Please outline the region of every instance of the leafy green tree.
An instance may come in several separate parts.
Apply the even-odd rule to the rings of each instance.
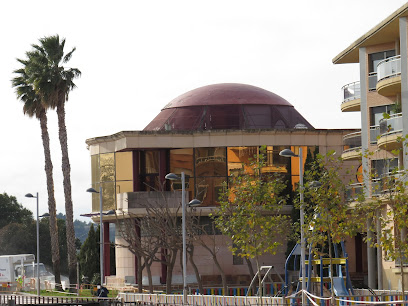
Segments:
[[[316,160],[312,164],[310,169],[304,173],[309,182],[305,189],[305,195],[311,200],[305,202],[306,210],[310,214],[306,214],[304,232],[308,242],[315,250],[320,249],[321,254],[323,249],[328,249],[328,256],[330,260],[330,272],[331,282],[333,282],[332,249],[333,244],[338,244],[347,237],[352,237],[358,232],[359,226],[359,222],[354,218],[355,214],[351,213],[349,204],[344,197],[345,193],[345,183],[340,173],[344,173],[343,168],[342,160],[334,157],[334,152],[332,151],[325,156],[318,154]],[[314,187],[311,180],[319,176],[320,187]]]
[[[0,211],[2,212],[2,216],[0,219],[0,229],[7,225],[11,223],[19,223],[28,224],[33,220],[33,216],[31,211],[25,208],[19,203],[17,201],[16,197],[10,196],[6,193],[2,193],[4,194],[0,194]]]
[[[9,255],[30,253],[35,254],[36,246],[35,241],[35,226],[32,226],[28,223],[10,223],[0,229],[0,255]]]
[[[229,188],[222,193],[219,200],[220,205],[214,215],[214,219],[217,227],[223,234],[230,237],[232,244],[230,248],[234,255],[255,259],[258,274],[259,290],[261,296],[262,292],[259,257],[265,253],[276,254],[277,248],[281,245],[288,228],[285,223],[289,224],[287,216],[281,214],[281,209],[286,199],[281,194],[286,186],[282,177],[265,171],[265,156],[262,154],[253,157],[249,167],[244,167],[237,176],[231,178],[229,184]]]
[[[93,279],[94,274],[99,273],[100,266],[99,263],[99,253],[100,255],[99,246],[99,236],[98,231],[95,231],[92,223],[88,232],[88,236],[82,245],[80,251],[78,258],[79,261],[81,274],[85,277],[90,281]]]
[[[68,149],[67,133],[65,119],[65,103],[68,99],[70,91],[76,87],[74,79],[80,76],[81,72],[75,68],[65,68],[63,65],[68,63],[76,49],[74,48],[69,52],[64,55],[65,39],[60,39],[58,35],[55,35],[39,39],[39,44],[32,45],[33,51],[27,52],[28,60],[26,68],[26,72],[29,78],[29,84],[32,84],[34,91],[40,98],[43,106],[47,108],[56,109],[58,120],[59,134],[62,156],[62,161],[63,183],[65,199],[66,223],[66,235],[68,250],[68,255],[69,277],[71,283],[76,282],[76,259],[75,236],[73,221],[73,209],[71,189],[70,168]]]
[[[56,283],[60,283],[60,260],[57,223],[56,212],[56,205],[54,193],[53,167],[50,150],[50,141],[47,122],[46,109],[43,104],[40,97],[37,93],[32,82],[31,77],[28,72],[28,67],[30,63],[30,60],[17,59],[17,61],[23,65],[23,67],[14,71],[17,76],[12,79],[12,85],[15,89],[17,97],[24,103],[23,112],[30,117],[35,117],[40,121],[41,135],[43,146],[45,162],[45,169],[47,186],[48,200],[48,207],[51,220],[50,224],[51,240],[52,240],[51,249],[53,256],[53,267]]]

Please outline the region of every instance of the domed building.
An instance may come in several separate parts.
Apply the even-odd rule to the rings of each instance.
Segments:
[[[314,152],[316,148],[323,154],[331,150],[342,152],[343,136],[351,130],[338,130],[316,129],[285,99],[262,88],[243,84],[216,84],[198,88],[183,94],[168,103],[143,131],[125,131],[107,136],[97,137],[86,140],[90,152],[92,165],[92,186],[96,191],[102,186],[103,211],[115,210],[117,215],[103,216],[104,241],[109,242],[109,223],[116,223],[116,276],[110,276],[109,261],[109,252],[105,249],[104,253],[105,273],[108,282],[113,279],[135,283],[139,281],[147,283],[146,268],[140,277],[138,266],[138,255],[124,246],[129,245],[131,233],[139,237],[147,237],[137,225],[126,225],[129,220],[137,220],[148,214],[149,209],[165,206],[179,218],[180,213],[179,205],[182,201],[181,182],[171,183],[165,180],[166,173],[185,174],[186,203],[196,198],[202,203],[194,210],[208,223],[212,222],[208,215],[215,209],[223,183],[228,181],[228,177],[237,173],[244,163],[259,152],[261,146],[266,148],[266,171],[279,173],[286,176],[289,188],[294,188],[299,180],[299,157],[287,158],[278,155],[281,150],[288,148],[297,153],[301,147],[304,152]],[[246,286],[249,282],[248,265],[239,257],[233,256],[227,245],[227,237],[218,234],[215,239],[218,258],[227,277],[230,286]],[[196,244],[194,251],[195,262],[203,283],[215,287],[219,286],[220,275],[207,250]],[[285,242],[277,255],[263,255],[260,260],[265,265],[276,267],[277,273],[283,274],[286,246]],[[153,285],[162,285],[166,283],[167,266],[159,262],[154,262],[151,267]],[[177,258],[173,271],[172,284],[182,284],[182,269]],[[99,223],[100,198],[94,193],[92,201],[92,215]],[[197,288],[193,265],[187,264],[187,281],[190,288]],[[283,213],[291,214],[292,205],[286,205]],[[163,257],[167,250],[158,250],[158,255]],[[304,153],[303,162],[307,159]]]
[[[240,84],[216,84],[195,89],[184,94],[176,98],[166,105],[162,110],[144,130],[147,131],[176,131],[187,130],[191,131],[216,130],[231,130],[276,129],[313,128],[295,109],[288,101],[273,93],[255,86]]]

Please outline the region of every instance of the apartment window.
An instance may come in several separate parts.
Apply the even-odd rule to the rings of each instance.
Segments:
[[[399,159],[396,158],[392,159],[372,160],[372,171],[377,178],[378,178],[393,171],[394,169],[398,167],[398,160]]]
[[[379,62],[387,58],[395,56],[395,50],[389,50],[387,51],[383,51],[375,53],[369,54],[369,67],[368,84],[368,88],[371,92],[372,91],[376,90],[377,78],[377,66]]]
[[[385,59],[395,56],[396,54],[395,50],[389,50],[387,51],[383,51],[375,53],[369,54],[369,72],[372,73],[372,72],[376,73],[377,71],[377,66],[379,62]]]
[[[394,110],[395,107],[392,103],[391,105],[387,105],[374,107],[370,108],[370,126],[377,126],[379,125],[379,121],[384,118],[384,113],[385,113],[390,115],[395,113]]]

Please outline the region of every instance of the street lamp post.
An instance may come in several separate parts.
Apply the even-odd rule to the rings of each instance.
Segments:
[[[182,260],[183,280],[183,303],[186,304],[187,302],[187,275],[186,270],[187,266],[186,243],[186,223],[185,216],[186,218],[185,187],[185,173],[181,171],[182,194],[182,242],[183,256]],[[172,180],[180,180],[180,177],[173,173],[170,173],[165,176],[165,179]],[[200,200],[194,199],[189,202],[189,206],[197,206],[201,204]]]
[[[36,209],[37,207],[36,216],[36,230],[37,250],[37,269],[36,267],[37,273],[37,296],[40,296],[40,275],[39,270],[40,256],[39,237],[39,218],[42,217],[46,217],[51,216],[47,213],[43,214],[44,215],[39,216],[39,194],[37,191],[36,196],[35,196],[30,193],[26,194],[25,197],[32,198],[36,198]]]
[[[305,216],[304,207],[304,195],[303,172],[303,164],[302,147],[299,147],[299,154],[297,155],[292,151],[290,149],[286,149],[282,150],[279,154],[280,156],[289,157],[299,157],[299,183],[300,205],[300,214],[301,236],[301,262],[302,284],[302,305],[305,305],[306,278],[306,265],[305,260],[306,248],[306,244],[304,234],[304,214]]]
[[[98,193],[99,194],[100,206],[99,217],[100,215],[100,284],[103,285],[104,281],[104,253],[103,229],[103,215],[111,215],[115,214],[115,210],[109,210],[108,212],[104,213],[103,212],[103,201],[102,190],[102,186],[100,186],[99,191],[100,192],[97,191],[93,188],[89,188],[85,191],[87,192],[94,193]],[[86,214],[84,215],[80,215],[83,216],[91,216],[95,214]]]

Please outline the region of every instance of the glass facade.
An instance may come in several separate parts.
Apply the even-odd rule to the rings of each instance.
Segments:
[[[102,202],[104,211],[110,210],[116,208],[116,196],[118,193],[129,192],[133,192],[133,171],[132,152],[118,152],[114,153],[110,153],[95,155],[91,156],[92,176],[92,187],[99,192],[101,186],[102,188]],[[92,193],[92,211],[99,211],[100,209],[99,194]]]
[[[103,190],[103,209],[107,210],[115,208],[117,193],[140,191],[156,191],[161,190],[159,173],[164,171],[179,175],[184,171],[186,182],[186,191],[190,200],[194,198],[199,199],[203,206],[212,206],[217,204],[218,199],[223,190],[223,183],[227,181],[228,177],[237,175],[242,168],[250,172],[250,161],[256,157],[262,148],[258,146],[249,146],[245,147],[222,147],[171,149],[164,152],[157,150],[141,150],[135,155],[131,152],[120,152],[95,155],[91,156],[92,168],[92,187],[98,190],[101,183]],[[299,181],[299,157],[288,158],[280,156],[279,152],[288,146],[265,146],[265,165],[262,169],[262,173],[279,173],[285,176],[288,183],[288,189],[295,189]],[[181,190],[182,186],[180,181],[167,182],[171,190]],[[93,194],[93,211],[99,211],[99,195]],[[307,157],[308,147],[303,146],[303,165]],[[138,186],[134,187],[134,174],[138,171]],[[299,147],[290,147],[295,154],[299,154]],[[133,156],[137,156],[137,166],[134,165]],[[159,163],[164,161],[165,167]]]

